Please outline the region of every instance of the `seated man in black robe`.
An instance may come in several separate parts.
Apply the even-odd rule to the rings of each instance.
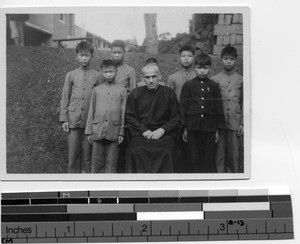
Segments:
[[[158,84],[161,76],[158,66],[149,64],[142,68],[142,78],[146,85],[133,90],[129,96],[127,102],[125,117],[125,123],[129,130],[130,136],[129,144],[126,155],[126,173],[174,173],[173,165],[175,146],[175,139],[178,127],[180,123],[180,111],[178,102],[174,91],[168,87],[162,86]]]

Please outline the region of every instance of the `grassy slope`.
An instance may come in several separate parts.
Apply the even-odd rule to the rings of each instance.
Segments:
[[[74,51],[66,49],[58,49],[42,47],[26,47],[22,48],[8,47],[7,50],[7,173],[67,173],[67,146],[66,135],[61,131],[61,125],[58,121],[59,111],[59,105],[64,78],[67,71],[77,68]],[[163,54],[158,57],[159,64],[164,80],[172,73],[179,69],[178,56],[171,54]],[[143,53],[129,53],[127,56],[127,63],[135,68],[138,76],[145,59],[150,56]],[[91,64],[94,69],[99,70],[99,65],[103,57],[107,57],[107,53],[98,53]],[[213,58],[213,66],[212,75],[220,71],[221,65],[218,58]],[[240,61],[238,67],[238,72],[242,73]]]

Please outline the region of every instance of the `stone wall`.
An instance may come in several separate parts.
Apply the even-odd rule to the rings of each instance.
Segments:
[[[215,40],[215,44],[213,47],[213,54],[219,56],[221,55],[221,52],[224,47],[229,45],[234,47],[238,50],[238,55],[241,56],[243,55],[243,18],[242,14],[219,14],[218,18],[218,22],[214,27],[213,35],[214,35],[216,42]]]

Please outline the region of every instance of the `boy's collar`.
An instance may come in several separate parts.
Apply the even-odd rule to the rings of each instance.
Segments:
[[[84,70],[90,70],[91,68],[89,64],[87,67],[84,67],[80,65],[79,68],[79,69]]]
[[[186,68],[183,66],[181,66],[181,68],[184,72],[185,71],[189,72],[195,69],[194,68],[193,66],[188,66],[190,67]]]
[[[124,59],[123,61],[116,65],[118,67],[124,65],[125,61],[124,63]]]
[[[229,71],[228,71],[224,69],[223,70],[224,73],[229,76],[233,74],[234,72],[235,74],[235,69],[234,68],[232,69]]]
[[[113,81],[109,83],[110,82],[104,81],[104,84],[107,84],[105,85],[110,86],[116,84],[116,80],[114,79]]]
[[[209,77],[201,78],[197,76],[197,77],[200,81],[205,82],[209,79],[207,78]]]

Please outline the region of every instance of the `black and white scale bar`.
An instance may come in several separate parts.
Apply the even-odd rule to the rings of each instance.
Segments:
[[[245,189],[178,191],[169,190],[165,191],[86,191],[2,193],[2,207],[1,224],[2,242],[25,242],[29,243],[38,242],[125,242],[193,241],[240,240],[253,240],[290,239],[294,238],[293,223],[292,201],[289,190],[270,189]]]

